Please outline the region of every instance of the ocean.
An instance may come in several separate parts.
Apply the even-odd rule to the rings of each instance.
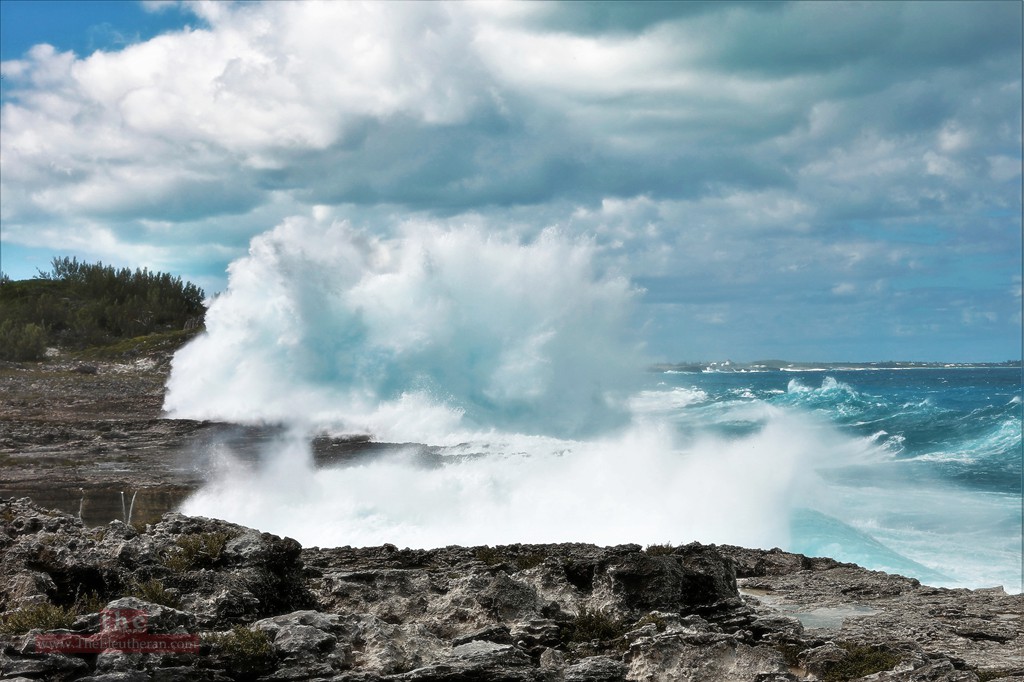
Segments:
[[[1002,367],[951,367],[945,368],[660,373],[649,391],[664,401],[662,411],[689,440],[709,431],[727,438],[750,438],[783,414],[797,415],[833,435],[835,451],[812,454],[805,462],[811,472],[811,484],[793,491],[789,538],[782,548],[814,556],[824,556],[914,577],[931,584],[975,587],[1001,585],[1012,592],[1021,590],[1022,429],[1021,369]]]
[[[632,420],[609,436],[575,439],[495,431],[463,433],[435,444],[395,443],[335,468],[314,469],[310,463],[308,435],[298,431],[276,443],[257,469],[247,468],[220,444],[213,444],[221,474],[184,505],[187,513],[225,518],[322,546],[393,544],[415,547],[575,541],[605,544],[721,543],[793,551],[914,577],[935,586],[1021,590],[1022,507],[1021,376],[1019,368],[955,368],[948,369],[775,371],[755,372],[651,372],[644,376],[647,386],[627,399]]]
[[[175,354],[164,406],[168,416],[284,427],[255,465],[220,439],[196,449],[195,458],[213,471],[207,484],[182,505],[186,513],[222,518],[315,545],[426,547],[554,542],[678,544],[694,541],[791,550],[917,577],[933,585],[1021,589],[1021,376],[1019,368],[949,368],[736,372],[653,372],[643,349],[641,292],[623,274],[602,267],[597,244],[548,230],[530,242],[478,228],[410,223],[397,235],[371,235],[349,225],[295,218],[254,239],[248,256],[231,263],[229,287],[208,309],[205,332]],[[321,435],[370,439],[375,447],[329,467],[315,467],[310,442]]]

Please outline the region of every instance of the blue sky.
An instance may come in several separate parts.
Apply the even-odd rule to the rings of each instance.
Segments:
[[[63,51],[70,50],[81,56],[89,55],[98,50],[119,50],[131,44],[150,39],[164,32],[178,30],[190,24],[198,24],[196,18],[175,5],[169,5],[161,11],[157,5],[148,10],[140,3],[123,0],[90,1],[68,0],[3,0],[0,4],[0,56],[4,60],[20,58],[36,44],[48,43]]]
[[[624,274],[645,290],[636,317],[654,359],[1005,360],[1021,355],[1021,4],[1016,2],[812,3],[333,3],[1,2],[0,13],[3,109],[0,124],[0,268],[14,278],[30,277],[56,254],[171,271],[214,291],[225,288],[227,264],[246,253],[250,239],[297,215],[347,220],[369,232],[391,234],[409,220],[475,224],[528,241],[550,226],[594,241],[601,268]]]

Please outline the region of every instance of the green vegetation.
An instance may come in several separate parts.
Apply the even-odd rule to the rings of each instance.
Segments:
[[[76,593],[76,598],[72,607],[77,615],[81,615],[85,614],[98,613],[106,607],[107,601],[101,597],[99,593],[95,591],[91,591],[84,595]]]
[[[97,592],[93,591],[83,594],[76,590],[74,600],[70,605],[62,606],[48,602],[30,605],[12,611],[0,617],[0,634],[21,635],[35,629],[44,631],[70,628],[76,618],[81,615],[100,612],[107,604]]]
[[[36,604],[15,610],[0,617],[0,632],[11,635],[23,635],[34,629],[39,629],[44,631],[69,628],[73,623],[79,612],[74,606],[68,607],[57,606],[48,602],[46,603]]]
[[[593,641],[603,642],[621,637],[626,631],[625,624],[620,620],[614,618],[599,610],[583,607],[572,621],[563,626],[561,638],[564,644],[575,643],[585,643]]]
[[[200,330],[177,330],[165,332],[156,332],[143,336],[126,339],[107,345],[87,348],[80,351],[75,354],[78,359],[86,361],[122,361],[142,357],[158,355],[170,355],[194,336]]]
[[[480,547],[475,550],[475,557],[484,563],[491,566],[499,564],[504,561],[504,555],[500,550],[487,546]]]
[[[898,655],[876,647],[849,643],[839,643],[840,647],[846,650],[848,655],[842,660],[831,665],[824,671],[823,682],[842,682],[855,679],[894,668],[901,660]]]
[[[173,592],[166,589],[162,581],[155,579],[144,581],[133,584],[130,595],[148,602],[172,608],[179,608],[181,605],[179,597]]]
[[[538,552],[529,553],[516,555],[512,560],[518,570],[526,570],[541,565],[545,559],[545,555]]]
[[[0,322],[0,359],[19,361],[25,361],[41,359],[45,355],[47,338],[45,330],[40,326],[31,322],[22,324],[9,319]]]
[[[255,630],[242,626],[236,626],[229,633],[208,636],[203,638],[210,644],[214,646],[229,663],[232,671],[238,678],[247,679],[269,670],[273,665],[275,658],[274,647],[268,635],[263,630]]]
[[[651,556],[661,556],[670,555],[674,552],[675,548],[671,543],[665,543],[663,544],[654,544],[648,545],[645,549],[646,553]]]
[[[178,538],[175,548],[164,557],[164,565],[173,571],[177,572],[213,566],[220,558],[224,548],[232,536],[226,532],[219,531],[206,533],[185,535]]]
[[[119,269],[99,263],[88,264],[66,257],[53,259],[51,271],[30,280],[12,281],[6,277],[0,280],[0,359],[20,361],[43,359],[47,345],[76,349],[105,345],[156,333],[182,330],[199,324],[204,313],[202,289],[177,277],[144,269]]]

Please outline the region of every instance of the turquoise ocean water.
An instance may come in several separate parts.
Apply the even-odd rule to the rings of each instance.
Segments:
[[[764,443],[756,438],[781,419],[796,418],[800,424],[792,434],[796,449],[808,430],[816,432],[811,449],[799,462],[805,470],[790,494],[788,550],[834,558],[920,578],[932,584],[975,587],[1000,584],[1010,591],[1021,591],[1022,404],[1020,368],[941,368],[735,372],[666,372],[653,375],[647,396],[648,409],[671,421],[685,443],[712,432],[719,439]]]

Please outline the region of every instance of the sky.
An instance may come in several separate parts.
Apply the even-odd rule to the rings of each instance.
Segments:
[[[225,290],[228,264],[246,254],[251,239],[294,217],[346,221],[370,233],[395,234],[411,222],[466,225],[529,242],[549,228],[592,242],[600,270],[622,274],[641,292],[634,320],[653,360],[686,361],[727,359],[1000,361],[1021,358],[1021,226],[1022,6],[1019,2],[714,3],[76,2],[0,0],[0,268],[14,279],[30,278],[56,255],[171,272],[214,292]]]

